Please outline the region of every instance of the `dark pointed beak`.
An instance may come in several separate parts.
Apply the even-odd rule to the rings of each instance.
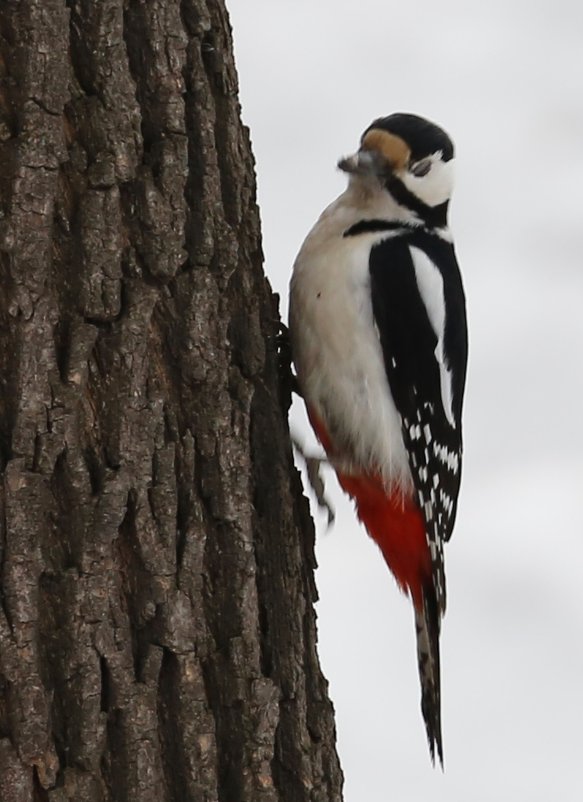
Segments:
[[[337,166],[341,170],[352,175],[374,175],[379,173],[379,167],[377,155],[373,152],[369,150],[359,150],[354,154],[340,159]]]

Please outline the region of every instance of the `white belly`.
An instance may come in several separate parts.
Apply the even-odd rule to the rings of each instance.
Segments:
[[[300,385],[307,404],[321,419],[340,457],[357,468],[380,473],[388,487],[397,485],[406,491],[412,490],[413,485],[401,431],[401,421],[391,394],[386,374],[381,346],[374,322],[370,294],[369,255],[371,244],[387,236],[386,232],[343,238],[341,233],[347,227],[343,220],[325,213],[306,240],[295,262],[290,291],[290,329],[294,359]]]

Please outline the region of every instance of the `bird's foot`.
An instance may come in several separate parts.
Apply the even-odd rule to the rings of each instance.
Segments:
[[[335,520],[335,512],[333,507],[326,497],[324,480],[321,473],[321,469],[322,465],[332,465],[331,461],[326,457],[321,457],[309,455],[305,452],[303,444],[298,441],[298,439],[292,436],[292,444],[295,450],[301,457],[305,463],[308,480],[311,487],[315,495],[319,508],[326,512],[327,516],[327,523],[328,527],[332,526]]]

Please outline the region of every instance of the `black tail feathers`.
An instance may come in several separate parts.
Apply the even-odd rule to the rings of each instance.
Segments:
[[[415,617],[417,640],[418,664],[421,689],[421,707],[426,729],[427,737],[432,760],[434,764],[436,751],[443,770],[443,751],[441,727],[440,672],[439,636],[440,632],[440,613],[434,588],[432,583],[423,587],[423,610],[415,610]]]

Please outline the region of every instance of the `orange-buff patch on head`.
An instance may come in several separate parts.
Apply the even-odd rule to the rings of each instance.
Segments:
[[[380,129],[372,129],[363,137],[361,148],[365,150],[373,150],[380,154],[389,163],[393,169],[400,169],[406,167],[409,161],[411,153],[410,148],[402,138],[396,135]]]

